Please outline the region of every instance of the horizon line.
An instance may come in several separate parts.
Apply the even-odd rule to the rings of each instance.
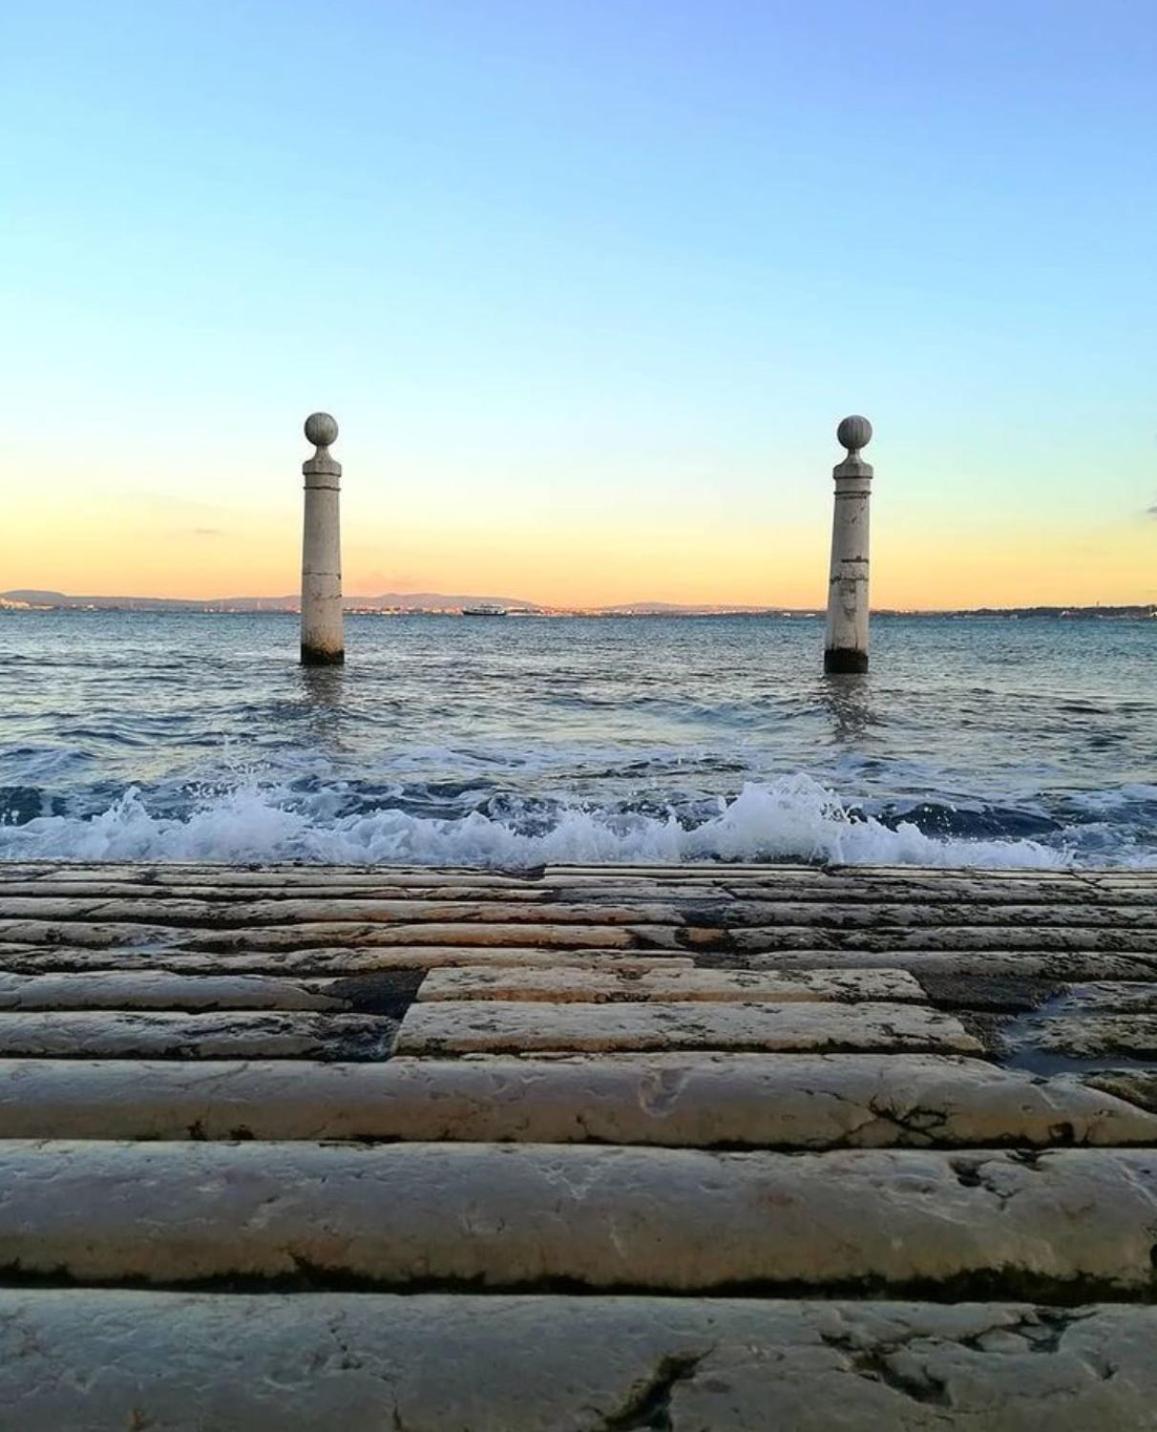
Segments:
[[[471,605],[502,605],[506,614],[551,615],[615,614],[630,615],[758,615],[779,614],[806,617],[824,616],[824,608],[816,605],[798,607],[775,603],[673,602],[647,598],[630,602],[550,604],[519,598],[425,591],[352,594],[342,597],[346,609],[366,603],[362,614],[407,612],[456,614]],[[0,610],[12,612],[36,610],[65,610],[88,606],[125,610],[137,605],[183,609],[221,609],[233,613],[299,614],[301,597],[297,594],[274,596],[184,597],[95,593],[73,594],[52,589],[18,588],[0,592]],[[871,607],[873,615],[902,615],[1035,612],[1157,611],[1157,600],[1125,602],[1047,602],[961,606]]]

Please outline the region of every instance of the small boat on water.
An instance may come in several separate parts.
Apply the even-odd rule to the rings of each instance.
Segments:
[[[488,604],[481,604],[475,607],[464,608],[462,614],[466,616],[479,617],[506,617],[507,609],[498,605]]]

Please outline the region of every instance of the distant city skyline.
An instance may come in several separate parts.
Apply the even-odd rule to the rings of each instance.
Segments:
[[[1129,604],[1157,601],[1157,268],[1153,133],[1157,123],[1157,27],[1147,0],[947,0],[935,6],[770,0],[640,0],[532,7],[514,0],[310,3],[286,0],[184,7],[60,0],[5,16],[9,129],[1,142],[10,199],[0,238],[9,322],[0,368],[8,413],[0,588],[206,599],[294,591],[300,564],[302,419],[322,407],[341,423],[345,591],[356,596],[391,591],[521,591],[542,605],[594,607],[638,602],[816,608],[825,602],[836,421],[854,411],[873,420],[873,606],[884,608]]]

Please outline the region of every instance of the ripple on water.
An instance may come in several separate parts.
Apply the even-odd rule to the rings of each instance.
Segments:
[[[169,858],[269,858],[532,862],[548,859],[791,858],[1025,864],[1157,861],[1157,700],[1157,623],[879,622],[870,676],[832,681],[817,673],[818,624],[767,620],[514,621],[479,627],[445,618],[350,621],[351,664],[342,672],[303,672],[294,664],[295,623],[284,618],[32,613],[4,619],[0,682],[0,853]]]

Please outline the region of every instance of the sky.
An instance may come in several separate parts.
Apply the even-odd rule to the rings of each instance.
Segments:
[[[1,390],[5,417],[0,587],[187,597],[293,593],[300,567],[302,419],[318,407],[339,418],[346,593],[447,590],[573,606],[650,600],[816,606],[825,602],[836,422],[851,411],[873,420],[873,604],[896,607],[1157,601],[1157,6],[1145,0],[587,0],[185,0],[12,0],[3,8],[0,151]]]

